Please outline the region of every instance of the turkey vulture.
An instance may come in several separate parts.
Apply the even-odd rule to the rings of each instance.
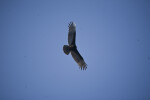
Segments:
[[[83,58],[78,51],[77,48],[75,41],[76,37],[76,26],[74,22],[70,22],[68,28],[69,26],[68,39],[68,44],[70,45],[65,45],[64,44],[63,49],[64,52],[67,56],[70,52],[73,58],[77,63],[79,65],[79,69],[80,67],[82,71],[82,68],[84,70],[85,69],[86,71],[87,65],[84,60]]]

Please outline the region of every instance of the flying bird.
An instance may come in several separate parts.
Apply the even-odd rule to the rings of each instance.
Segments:
[[[69,26],[68,39],[68,44],[70,45],[65,45],[64,44],[63,49],[64,52],[67,56],[70,52],[73,58],[77,63],[79,65],[79,69],[80,67],[82,71],[82,68],[84,70],[85,69],[86,70],[87,69],[87,65],[84,60],[83,58],[78,51],[77,48],[75,41],[76,39],[76,26],[74,22],[70,22],[68,28]]]

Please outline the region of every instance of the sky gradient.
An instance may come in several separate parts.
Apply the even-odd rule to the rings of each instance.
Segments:
[[[8,0],[0,0],[0,100],[150,100],[150,0],[80,0]],[[76,43],[79,51],[88,65],[87,71],[81,71],[76,63],[70,55],[66,56],[63,52],[63,45],[67,45],[68,31],[68,23],[73,20],[76,24]]]

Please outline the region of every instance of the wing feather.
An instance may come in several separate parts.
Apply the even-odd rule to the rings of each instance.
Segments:
[[[68,44],[71,45],[75,45],[76,31],[76,27],[74,23],[72,22],[71,21],[69,25],[68,28],[69,26],[68,39]]]
[[[84,60],[83,58],[80,54],[77,49],[73,50],[72,49],[71,54],[72,56],[75,61],[76,61],[80,68],[84,70],[85,69],[86,71],[87,65]]]

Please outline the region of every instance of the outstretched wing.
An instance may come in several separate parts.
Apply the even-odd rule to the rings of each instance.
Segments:
[[[83,69],[84,70],[85,69],[86,71],[87,65],[84,60],[83,58],[80,54],[77,49],[74,50],[73,51],[72,49],[71,54],[73,58],[77,63],[81,69],[82,70]]]
[[[68,28],[69,26],[68,39],[68,44],[71,45],[75,45],[76,31],[76,27],[75,23],[71,22],[70,21]]]

